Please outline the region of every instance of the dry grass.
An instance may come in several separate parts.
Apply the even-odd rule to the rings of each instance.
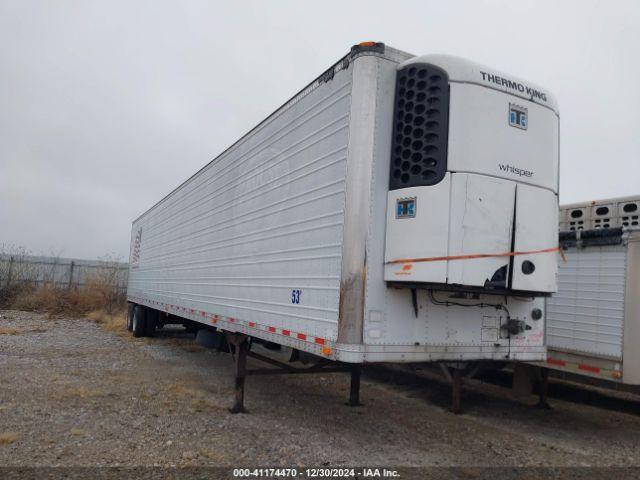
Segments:
[[[10,279],[0,285],[0,307],[4,308],[47,313],[52,316],[82,316],[101,309],[108,314],[114,314],[123,309],[125,304],[125,299],[121,289],[119,275],[121,267],[118,262],[110,259],[102,260],[102,264],[94,269],[90,277],[83,277],[82,287],[74,287],[70,284],[64,285],[54,282],[54,273],[39,271],[24,260],[27,251],[18,248],[16,252],[4,252],[4,261],[0,261],[0,278]],[[11,256],[11,262],[6,261],[7,256]],[[4,247],[0,246],[0,255]]]
[[[28,329],[22,329],[22,330],[9,327],[0,327],[0,335],[20,335],[30,333],[42,333],[48,330],[40,328]]]
[[[116,312],[110,313],[104,310],[96,310],[87,314],[87,318],[95,322],[107,330],[118,333],[127,333],[126,328],[126,310],[121,310]]]
[[[173,345],[179,348],[184,351],[191,353],[195,353],[202,352],[208,349],[194,342],[192,337],[188,338],[183,338],[167,337],[163,339],[163,343],[169,345]]]
[[[115,261],[107,259],[103,261],[103,266],[96,269],[91,278],[85,278],[81,288],[62,288],[50,282],[41,284],[35,281],[42,277],[41,272],[24,270],[30,268],[28,262],[21,261],[26,255],[26,250],[18,248],[4,253],[11,256],[11,265],[6,261],[0,263],[0,275],[5,269],[4,278],[12,278],[14,282],[8,281],[0,286],[0,308],[46,313],[51,318],[70,316],[75,317],[85,317],[109,331],[122,335],[126,334],[126,299],[119,287],[119,275],[120,265]],[[0,329],[0,335],[19,335],[30,331],[6,327]],[[13,269],[13,275],[10,274],[9,268]],[[0,254],[4,248],[0,246]]]
[[[188,343],[182,342],[179,345],[179,347],[186,352],[195,353],[204,351],[206,349],[200,345],[196,344],[192,341]]]
[[[218,451],[206,448],[204,448],[199,451],[200,456],[207,459],[215,462],[218,464],[224,464],[225,462],[229,463],[229,457],[228,455]]]
[[[188,397],[199,396],[200,392],[192,388],[187,386],[183,383],[173,383],[168,386],[167,390],[172,393],[182,397]]]
[[[49,285],[45,285],[35,289],[31,288],[26,288],[16,296],[11,305],[14,309],[29,311],[46,312],[53,316],[68,315],[82,316],[97,310],[102,310],[110,314],[117,312],[123,308],[123,302],[113,303],[107,292],[108,286],[90,283],[81,289],[56,289]]]
[[[102,273],[88,280],[83,287],[74,289],[56,288],[49,284],[45,284],[36,288],[27,284],[19,285],[19,289],[15,291],[10,303],[4,305],[5,307],[19,310],[46,313],[53,318],[65,316],[85,317],[95,322],[107,330],[122,334],[126,333],[126,321],[125,317],[126,303],[125,299],[118,291],[115,276]],[[0,335],[18,335],[28,332],[8,327],[0,330]]]
[[[104,392],[100,390],[96,389],[88,388],[84,386],[65,386],[60,393],[59,396],[62,399],[77,398],[86,399],[94,397],[104,396]]]
[[[4,433],[0,433],[0,445],[6,445],[11,444],[18,440],[21,436],[20,433],[16,432],[2,432]]]
[[[183,406],[187,405],[192,412],[198,412],[216,410],[222,410],[225,408],[212,401],[209,393],[200,389],[191,387],[182,383],[170,383],[165,390],[168,394],[164,399],[164,404],[168,406],[172,405]]]
[[[0,335],[18,335],[22,333],[24,332],[14,328],[4,327],[0,327]]]

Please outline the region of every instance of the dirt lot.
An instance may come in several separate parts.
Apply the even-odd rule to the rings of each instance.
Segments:
[[[125,332],[113,332],[85,319],[47,319],[45,315],[0,310],[0,466],[250,466],[262,465],[285,466],[305,465],[470,466],[570,466],[640,465],[640,416],[552,398],[553,410],[547,411],[525,404],[513,401],[507,389],[489,384],[472,385],[463,396],[465,413],[457,416],[448,412],[448,389],[434,380],[411,386],[392,384],[381,374],[364,375],[362,389],[364,407],[350,408],[344,404],[349,383],[345,374],[249,377],[246,404],[251,414],[233,416],[227,410],[233,394],[232,357],[196,346],[192,336],[176,329],[152,339],[133,339]]]

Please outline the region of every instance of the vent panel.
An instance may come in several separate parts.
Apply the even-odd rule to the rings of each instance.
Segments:
[[[444,70],[429,64],[411,64],[398,71],[395,98],[395,105],[391,162],[390,190],[416,186],[434,185],[442,180],[446,174],[447,160],[449,94],[448,76]]]
[[[560,208],[559,222],[561,231],[570,231],[600,229],[606,229],[624,227],[636,227],[640,226],[640,222],[638,213],[640,210],[640,200],[624,198],[609,200],[586,202],[582,205],[573,205]]]

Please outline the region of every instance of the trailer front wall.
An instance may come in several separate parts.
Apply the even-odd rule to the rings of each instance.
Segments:
[[[351,69],[341,69],[329,82],[318,82],[294,99],[133,223],[129,294],[129,300],[207,323],[220,323],[232,330],[234,322],[261,330],[268,335],[290,335],[301,342],[320,343],[322,339],[336,340],[337,334],[345,192],[345,179],[351,88]]]

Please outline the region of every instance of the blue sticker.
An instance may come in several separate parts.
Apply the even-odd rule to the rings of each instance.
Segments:
[[[527,118],[528,114],[527,108],[517,105],[513,104],[509,104],[509,125],[520,129],[527,130],[528,124]]]
[[[408,198],[403,198],[397,199],[396,218],[400,219],[403,218],[414,218],[416,215],[416,197],[410,197]]]

